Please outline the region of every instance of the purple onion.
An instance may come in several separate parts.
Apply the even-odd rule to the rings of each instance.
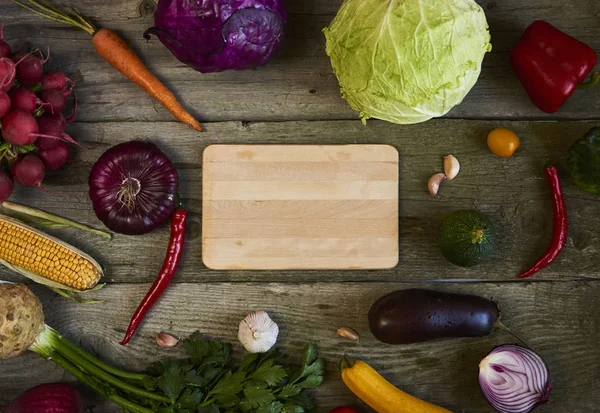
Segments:
[[[542,358],[533,351],[519,345],[504,345],[496,347],[479,363],[479,382],[482,393],[493,408],[500,413],[528,413],[538,405],[547,403],[551,389],[548,367]]]
[[[114,146],[105,152],[94,165],[89,176],[89,194],[96,215],[108,228],[115,232],[130,235],[141,235],[151,231],[169,219],[177,206],[177,193],[179,182],[177,170],[169,158],[152,143],[137,141],[131,141]]]

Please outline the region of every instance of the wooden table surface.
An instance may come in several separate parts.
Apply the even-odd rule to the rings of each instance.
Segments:
[[[191,213],[186,251],[175,282],[127,348],[118,345],[130,316],[156,276],[164,257],[169,230],[166,226],[139,238],[118,235],[110,242],[72,230],[56,231],[59,236],[95,256],[106,268],[106,287],[94,295],[106,301],[101,305],[76,305],[38,286],[32,287],[44,303],[48,323],[88,350],[117,365],[138,370],[157,358],[179,354],[179,350],[160,350],[154,342],[154,334],[164,328],[184,336],[195,330],[237,344],[237,323],[251,310],[266,309],[281,327],[280,344],[285,353],[295,358],[306,341],[316,342],[327,361],[326,383],[316,392],[320,413],[341,404],[362,405],[341,383],[336,365],[343,352],[367,360],[399,387],[457,412],[491,412],[477,386],[478,361],[495,345],[513,341],[501,330],[485,338],[448,340],[396,347],[378,343],[368,332],[366,315],[372,301],[387,292],[415,286],[494,297],[498,302],[505,322],[547,360],[552,373],[553,391],[550,405],[539,411],[565,413],[597,411],[600,400],[600,197],[576,189],[565,167],[569,145],[600,121],[599,91],[578,92],[554,115],[543,114],[530,103],[508,65],[508,55],[526,26],[537,18],[547,20],[600,51],[600,2],[596,0],[479,0],[488,17],[494,50],[485,57],[481,78],[465,100],[444,118],[406,127],[372,120],[365,127],[342,98],[325,51],[322,30],[334,16],[342,0],[288,0],[289,20],[286,40],[277,56],[265,67],[252,71],[200,74],[178,62],[158,40],[144,41],[141,33],[152,24],[153,0],[81,0],[73,3],[102,26],[118,30],[156,73],[203,123],[206,131],[200,134],[175,121],[165,109],[123,77],[93,52],[87,33],[48,22],[4,0],[0,9],[7,39],[16,48],[51,47],[50,67],[74,74],[79,69],[85,79],[78,84],[80,108],[77,120],[67,131],[87,147],[77,151],[77,161],[47,178],[45,187],[66,197],[46,195],[35,189],[17,189],[14,200],[98,226],[87,195],[87,177],[92,164],[104,150],[117,143],[136,138],[153,140],[174,160],[180,172],[183,202]],[[201,260],[202,150],[211,143],[259,144],[391,144],[400,152],[400,260],[395,269],[378,271],[218,271],[206,269]],[[437,243],[439,225],[447,213],[473,207],[493,218],[500,239],[491,260],[469,270],[450,265],[441,255]],[[567,203],[570,231],[567,247],[555,264],[527,280],[517,280],[515,275],[542,253],[550,242],[552,222],[550,195],[542,170],[546,153],[558,165]],[[0,363],[0,405],[27,388],[45,382],[74,380],[62,370],[32,353]],[[519,133],[522,147],[513,158],[503,159],[490,155],[484,140],[488,130],[505,126]],[[441,169],[442,157],[450,152],[462,162],[459,178],[442,186],[440,197],[430,197],[426,190],[427,177]],[[118,408],[83,389],[94,413],[117,413]],[[334,334],[338,326],[353,326],[362,336],[360,343],[347,342]],[[0,279],[20,281],[19,276],[0,268]]]

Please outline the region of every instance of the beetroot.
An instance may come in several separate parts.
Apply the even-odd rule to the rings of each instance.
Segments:
[[[87,411],[83,398],[76,389],[69,385],[64,383],[48,383],[32,388],[24,392],[7,407],[5,413],[86,413]]]
[[[56,114],[62,111],[65,105],[66,101],[66,97],[70,91],[65,91],[65,92],[57,90],[51,89],[42,91],[41,97],[42,101],[49,105],[51,113]]]
[[[61,72],[52,71],[44,73],[41,79],[41,90],[53,90],[64,91],[67,87],[68,84],[73,82],[63,73]]]
[[[43,75],[43,65],[46,61],[35,56],[31,53],[18,52],[11,56],[16,65],[16,79],[22,84],[26,86],[32,85],[40,81]]]
[[[30,113],[21,109],[12,109],[2,120],[2,132],[4,140],[12,144],[21,145],[28,145],[34,143],[37,138],[39,128],[34,116]]]
[[[23,87],[19,87],[13,89],[9,91],[9,96],[12,102],[13,108],[18,108],[33,113],[43,102],[37,97],[35,93],[28,89]]]
[[[37,153],[40,158],[48,170],[53,170],[58,169],[65,165],[69,161],[70,150],[68,144],[63,141],[57,141],[56,145],[55,145],[48,149],[38,149]]]
[[[41,183],[45,175],[45,166],[41,159],[36,155],[32,153],[26,153],[18,156],[11,165],[11,173],[15,182],[22,186],[37,186],[41,188]]]
[[[0,204],[7,200],[11,195],[14,189],[14,183],[12,178],[8,174],[1,170],[0,171]]]
[[[8,92],[13,85],[15,80],[16,74],[16,66],[14,62],[10,58],[6,57],[0,57],[0,91]]]
[[[11,105],[11,100],[9,96],[4,92],[0,90],[0,119],[1,119],[10,111]]]
[[[12,54],[11,48],[8,44],[4,39],[3,28],[4,30],[4,25],[0,25],[0,58],[4,57],[8,57]]]

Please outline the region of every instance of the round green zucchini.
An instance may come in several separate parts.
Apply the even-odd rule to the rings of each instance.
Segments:
[[[448,261],[456,265],[464,267],[470,267],[478,264],[490,256],[493,250],[495,241],[495,235],[492,221],[486,216],[474,210],[463,210],[454,212],[444,219],[441,228],[440,244],[441,252]]]

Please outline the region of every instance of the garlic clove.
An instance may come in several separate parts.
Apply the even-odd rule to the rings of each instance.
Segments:
[[[161,333],[156,334],[156,341],[159,346],[165,348],[170,348],[174,347],[179,343],[180,339],[180,338],[168,333],[164,332],[159,332]]]
[[[337,335],[343,338],[349,339],[350,340],[357,341],[359,340],[359,336],[357,332],[351,328],[347,327],[339,327],[337,331]]]
[[[429,193],[433,196],[437,195],[441,182],[445,180],[447,176],[443,173],[437,173],[430,177],[429,181],[428,182],[428,187]]]
[[[271,349],[276,343],[279,331],[278,325],[273,321],[265,311],[259,311],[248,314],[239,324],[238,339],[248,352],[253,353],[264,353]]]
[[[460,170],[460,164],[458,160],[452,155],[448,155],[444,157],[444,171],[446,176],[448,180],[454,179],[458,174]]]

